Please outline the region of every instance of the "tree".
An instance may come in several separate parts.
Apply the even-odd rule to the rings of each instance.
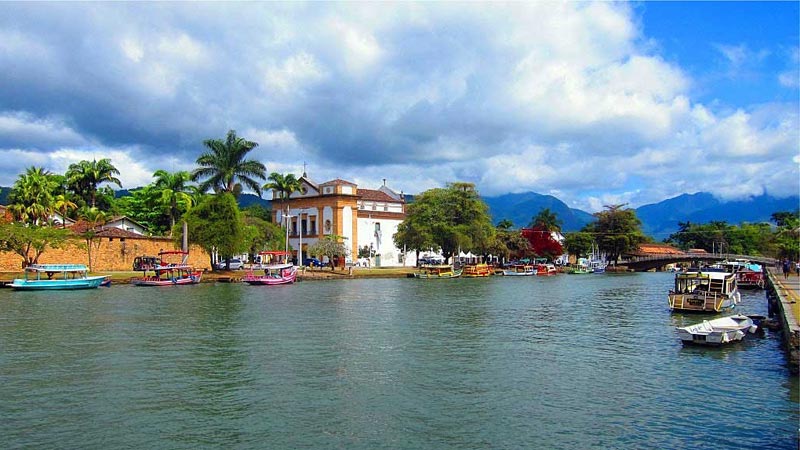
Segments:
[[[335,270],[334,258],[337,257],[343,258],[348,255],[348,251],[344,244],[345,237],[334,235],[329,235],[320,239],[315,243],[307,248],[307,254],[316,256],[317,257],[327,256],[331,264],[332,271]]]
[[[235,254],[247,251],[249,243],[244,240],[245,229],[237,203],[232,193],[222,192],[217,195],[208,196],[196,206],[189,210],[183,217],[187,224],[189,243],[199,245],[212,257],[216,252],[222,257],[228,258]],[[173,230],[173,238],[176,242],[181,242],[183,233],[179,224]],[[214,267],[213,258],[210,265]]]
[[[272,190],[278,192],[281,202],[282,211],[285,211],[286,201],[290,198],[291,194],[300,190],[301,184],[300,180],[296,178],[294,174],[289,174],[283,175],[276,172],[272,172],[267,179],[270,181],[263,186],[263,190]]]
[[[553,260],[558,256],[563,254],[563,248],[560,242],[552,236],[556,232],[546,229],[544,225],[535,225],[533,228],[527,228],[522,230],[522,236],[529,241],[531,250],[538,256],[543,256]]]
[[[260,217],[251,215],[245,212],[243,215],[243,221],[245,225],[245,241],[248,246],[248,253],[253,256],[260,251],[270,249],[283,249],[285,245],[285,235],[279,226]]]
[[[246,159],[247,154],[259,144],[237,136],[235,130],[229,130],[225,140],[209,139],[202,142],[208,151],[200,155],[196,162],[200,167],[193,171],[191,177],[192,181],[206,180],[201,182],[199,187],[202,192],[206,192],[211,189],[218,193],[225,192],[237,195],[241,192],[243,184],[261,196],[261,185],[256,181],[265,179],[265,166],[258,161]]]
[[[538,228],[547,231],[551,231],[561,232],[561,227],[563,222],[559,219],[556,213],[551,212],[549,208],[543,208],[537,215],[533,217],[528,227],[529,228]]]
[[[588,256],[591,252],[592,246],[594,242],[594,236],[590,233],[582,232],[565,233],[565,245],[567,252],[579,258]]]
[[[426,191],[416,197],[414,202],[408,206],[406,219],[400,225],[394,239],[397,246],[405,246],[420,252],[432,247],[441,249],[443,256],[448,259],[460,250],[479,252],[484,255],[493,244],[495,231],[488,213],[488,206],[481,200],[472,183],[457,182],[448,184],[446,188],[437,188]]]
[[[72,234],[69,230],[47,226],[41,226],[12,222],[8,223],[4,222],[0,222],[0,250],[5,251],[14,252],[23,258],[23,267],[38,263],[39,257],[44,253],[47,248],[62,248]]]
[[[170,223],[170,233],[180,215],[191,207],[192,203],[192,198],[188,191],[188,183],[191,178],[191,174],[186,171],[180,171],[173,173],[168,172],[164,170],[157,170],[153,175],[156,179],[154,183],[154,188],[161,191],[161,201],[168,206]]]
[[[625,204],[605,205],[605,210],[593,214],[598,219],[584,227],[583,231],[593,233],[600,251],[606,254],[608,260],[612,260],[616,264],[620,256],[624,253],[636,250],[641,242],[647,240],[641,230],[641,223],[633,209],[625,208]]]
[[[19,176],[15,183],[9,196],[9,209],[16,220],[31,224],[41,225],[47,223],[53,210],[54,192],[58,185],[53,175],[45,169],[32,166],[26,170],[25,174]]]
[[[91,272],[93,264],[92,251],[92,246],[98,233],[97,227],[98,227],[106,223],[107,217],[104,212],[95,207],[85,207],[79,211],[79,217],[83,224],[77,226],[78,228],[85,230],[80,234],[86,242],[87,247],[88,265]],[[96,246],[99,247],[99,241]]]
[[[86,205],[93,207],[97,207],[97,202],[98,186],[105,182],[113,183],[121,187],[121,181],[114,176],[120,174],[119,170],[114,166],[107,157],[98,161],[94,160],[90,162],[84,160],[69,166],[66,175],[67,184],[72,191],[82,198]]]
[[[62,228],[66,228],[66,219],[69,211],[77,209],[77,204],[71,201],[70,197],[68,193],[63,193],[56,196],[53,204],[53,208],[60,213],[62,222]]]

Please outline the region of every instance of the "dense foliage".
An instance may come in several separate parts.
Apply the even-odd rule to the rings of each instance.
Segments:
[[[408,205],[406,218],[394,236],[395,245],[399,248],[405,248],[419,252],[433,249],[440,251],[447,260],[460,251],[486,255],[496,248],[496,238],[486,204],[482,201],[472,183],[449,183],[446,188],[437,188],[426,191],[416,197],[414,203]]]
[[[623,207],[626,205],[607,205],[605,210],[595,213],[596,221],[586,226],[582,231],[593,235],[600,252],[606,255],[607,260],[617,262],[621,255],[636,250],[639,244],[648,240],[641,230],[641,223],[633,209]]]

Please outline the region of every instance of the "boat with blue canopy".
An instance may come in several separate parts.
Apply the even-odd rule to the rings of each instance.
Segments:
[[[14,279],[10,286],[16,290],[68,290],[97,288],[110,278],[104,275],[94,276],[89,276],[89,271],[87,266],[82,264],[34,264],[25,268],[24,274],[24,278]]]

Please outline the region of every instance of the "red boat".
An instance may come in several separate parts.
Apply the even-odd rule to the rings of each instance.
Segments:
[[[157,260],[150,264],[141,264],[140,269],[143,273],[142,277],[132,279],[131,283],[137,286],[170,286],[195,284],[200,283],[202,275],[202,271],[196,269],[187,263],[188,257],[188,252],[178,251],[163,251],[159,253]]]

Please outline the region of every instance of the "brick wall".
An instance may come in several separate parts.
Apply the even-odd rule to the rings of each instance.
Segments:
[[[177,250],[171,239],[146,237],[138,238],[112,238],[104,237],[94,239],[92,246],[92,271],[98,272],[109,271],[131,271],[134,258],[141,255],[156,256],[160,250]],[[48,248],[39,258],[39,263],[61,263],[88,264],[89,260],[85,240],[81,239],[74,239],[71,243],[60,249]],[[5,252],[0,252],[0,272],[20,272],[22,268],[22,258],[15,253]],[[204,250],[197,246],[190,246],[189,264],[201,269],[210,269],[210,257]]]

